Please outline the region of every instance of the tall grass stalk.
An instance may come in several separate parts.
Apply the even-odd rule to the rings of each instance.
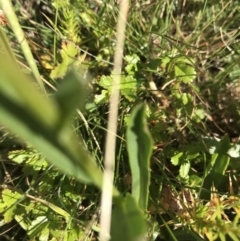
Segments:
[[[106,140],[106,149],[104,161],[105,170],[104,173],[102,193],[101,200],[101,207],[100,226],[101,224],[100,239],[102,241],[106,241],[110,240],[111,213],[112,211],[112,196],[114,173],[114,164],[116,155],[115,152],[116,138],[119,101],[119,87],[121,78],[121,74],[123,54],[125,34],[126,23],[128,8],[128,0],[122,0],[120,4],[120,10],[118,19],[117,32],[116,46],[114,59],[113,82],[113,89],[110,101],[108,121],[108,128]]]

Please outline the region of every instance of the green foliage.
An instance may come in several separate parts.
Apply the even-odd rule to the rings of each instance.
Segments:
[[[136,55],[132,55],[134,56],[126,56],[125,59],[127,63],[127,64],[125,68],[127,75],[122,75],[121,80],[120,86],[119,87],[121,95],[128,101],[130,102],[134,102],[136,100],[138,91],[139,91],[141,86],[139,82],[134,76],[134,75],[138,69],[137,70],[137,65],[139,61],[139,57]],[[95,97],[94,102],[99,105],[103,104],[108,102],[111,94],[112,86],[113,81],[112,76],[105,76],[103,75],[97,83],[97,84],[103,88],[103,90],[101,90],[101,94],[96,94]]]
[[[179,177],[183,180],[188,180],[189,178],[189,173],[191,165],[191,162],[197,159],[200,155],[200,153],[202,150],[201,146],[199,146],[192,144],[194,145],[188,145],[188,148],[187,148],[181,152],[176,153],[175,155],[171,157],[171,163],[175,166],[180,166],[179,173]]]
[[[55,169],[53,169],[37,151],[29,147],[28,149],[24,150],[11,151],[8,156],[9,159],[23,166],[22,171],[31,181],[28,185],[31,187],[25,195],[22,190],[14,191],[5,188],[2,192],[1,205],[1,212],[4,212],[5,219],[5,223],[15,219],[24,230],[26,230],[28,236],[32,238],[41,238],[44,240],[50,240],[53,238],[64,238],[64,240],[73,240],[81,238],[84,234],[78,226],[80,223],[84,224],[85,222],[84,218],[79,217],[77,213],[76,207],[73,206],[73,203],[79,203],[82,199],[82,189],[81,185],[73,180],[69,179],[61,174]],[[57,191],[58,189],[58,199],[52,198],[50,194]],[[31,190],[35,190],[34,196],[29,194]],[[39,177],[39,173],[45,173],[40,178]],[[41,197],[45,192],[46,196]],[[38,193],[36,195],[36,189]]]
[[[19,212],[18,205],[19,201],[23,198],[23,195],[15,191],[12,191],[7,189],[2,191],[2,199],[0,205],[0,211],[1,213],[4,212],[4,219],[5,223],[8,223],[13,220],[14,216]]]
[[[132,194],[139,206],[144,210],[146,210],[148,205],[148,192],[150,181],[150,160],[152,149],[152,140],[148,129],[146,124],[145,115],[145,110],[144,105],[140,105],[135,108],[132,112],[127,130],[126,138],[127,142],[127,146],[132,177]]]
[[[0,84],[1,90],[0,94],[1,104],[1,115],[0,113],[1,122],[17,133],[23,138],[29,141],[41,151],[48,156],[49,160],[60,169],[66,173],[73,176],[82,181],[87,182],[91,182],[100,187],[101,187],[101,173],[91,158],[85,150],[79,146],[76,136],[72,132],[70,127],[62,124],[69,115],[66,111],[71,111],[75,104],[80,104],[81,96],[79,97],[77,92],[73,93],[74,89],[63,89],[57,96],[57,101],[52,100],[48,100],[41,96],[32,85],[18,70],[12,73],[11,69],[14,65],[10,59],[5,61],[1,67],[0,80]],[[76,82],[75,87],[80,86],[78,78],[72,75],[72,83]],[[73,94],[68,104],[66,99],[60,99],[70,95],[69,91]],[[59,102],[64,109],[59,108],[58,104]],[[1,58],[4,58],[4,54],[1,52]],[[68,81],[68,77],[63,81]],[[72,99],[77,102],[72,103]],[[26,89],[29,91],[26,95]],[[32,99],[36,100],[33,103]],[[61,104],[65,102],[64,106]]]
[[[71,66],[73,66],[77,63],[74,58],[79,54],[79,51],[73,44],[69,43],[64,44],[63,42],[62,46],[62,50],[61,48],[60,53],[62,60],[63,61],[56,66],[55,66],[51,72],[51,74],[50,76],[52,79],[63,78],[69,70]]]
[[[161,70],[171,77],[171,79],[175,78],[179,81],[181,81],[186,84],[186,83],[193,82],[196,76],[196,70],[195,72],[194,64],[195,64],[193,59],[179,53],[180,52],[176,49],[171,50],[168,54],[168,52],[163,56],[160,57],[156,60],[152,60],[153,62],[149,66],[152,71],[154,66],[155,65],[152,64],[154,63],[159,65],[154,67],[160,68],[159,69]]]
[[[42,90],[46,93],[45,90],[44,86],[41,80],[40,79],[40,75],[38,69],[36,65],[31,51],[28,44],[25,36],[22,30],[12,5],[10,1],[6,0],[8,1],[0,1],[0,6],[4,11],[7,16],[8,21],[10,24],[20,44],[25,57],[31,69],[36,81],[37,81]],[[6,38],[1,33],[1,41],[5,40],[4,41],[4,45],[7,43]],[[7,47],[8,46],[4,46],[6,50],[7,50],[9,55],[11,55]],[[2,41],[1,46],[3,43]]]
[[[130,195],[127,195],[127,196],[123,198],[119,198],[116,202],[116,206],[113,211],[112,218],[112,227],[111,234],[112,240],[114,240],[118,241],[122,240],[124,233],[124,240],[129,241],[135,240],[144,238],[143,237],[146,232],[146,223],[144,219],[144,215],[143,210],[140,209],[134,197]]]
[[[69,118],[74,109],[83,101],[83,97],[78,93],[84,93],[84,88],[81,84],[81,75],[67,75],[63,81],[71,85],[63,84],[56,95],[49,100],[44,98],[37,92],[20,72],[11,73],[9,68],[14,65],[9,58],[3,66],[0,78],[1,94],[0,92],[1,107],[2,111],[0,117],[2,122],[11,129],[30,142],[47,156],[48,160],[65,173],[85,183],[93,183],[101,189],[101,173],[91,158],[81,146],[77,145],[77,139],[72,133],[68,123]],[[130,221],[133,216],[133,225],[128,225],[129,233],[125,240],[132,240],[133,238],[143,234],[144,226],[144,219],[139,208],[140,207],[146,210],[147,205],[149,177],[149,163],[151,144],[149,135],[146,131],[143,114],[145,108],[140,108],[136,114],[139,115],[140,124],[133,119],[133,130],[130,131],[129,141],[134,145],[131,135],[140,136],[136,138],[144,138],[148,142],[136,143],[142,147],[147,143],[147,149],[143,153],[143,160],[138,164],[142,174],[144,175],[141,184],[141,193],[139,196],[139,207],[135,203],[132,197],[128,196],[124,202],[114,211],[113,220],[115,216],[118,220],[120,214],[121,219]],[[42,239],[48,240],[52,231],[49,227],[49,212],[53,211],[66,219],[67,229],[71,229],[71,223],[72,215],[61,208],[50,202],[26,194],[27,197],[31,198],[47,206],[35,218],[26,223],[25,216],[27,210],[23,209],[21,213],[15,212],[15,203],[17,200],[15,193],[9,197],[15,202],[9,204],[8,199],[3,197],[2,211],[4,211],[5,219],[6,223],[12,221],[14,217],[27,232],[30,238],[38,237]],[[36,167],[36,161],[41,160],[40,156],[30,152],[13,152],[9,157],[14,161],[25,166],[24,173],[31,175],[36,179],[36,172],[40,171],[46,171],[47,165],[42,159]],[[112,235],[116,239],[117,233],[125,231],[126,226],[124,221],[122,227],[117,229],[113,227]],[[79,234],[74,235],[73,231],[69,237],[67,230],[65,229],[64,240],[74,240],[79,237]],[[36,109],[33,102],[29,102],[33,97],[38,100],[38,108]],[[26,95],[25,89],[27,89],[31,92]],[[56,232],[53,236],[57,237],[59,236]],[[27,104],[28,109],[23,108]],[[136,217],[131,215],[137,213]],[[4,209],[10,207],[8,211]]]
[[[211,158],[209,162],[206,167],[203,179],[204,181],[203,185],[203,189],[201,192],[200,197],[206,200],[210,200],[210,193],[209,191],[212,186],[217,189],[218,189],[224,176],[231,159],[229,155],[228,156],[228,152],[230,148],[230,142],[229,138],[226,134],[222,139],[217,145],[211,156]]]
[[[125,47],[123,55],[124,63],[119,89],[121,94],[118,124],[115,171],[115,183],[112,228],[112,240],[131,240],[144,236],[148,229],[148,240],[239,240],[239,199],[240,147],[238,139],[240,126],[239,95],[239,33],[238,29],[239,9],[237,0],[223,2],[197,1],[136,1],[129,9]],[[22,141],[8,141],[9,131],[1,132],[0,145],[1,162],[0,169],[1,190],[0,195],[1,227],[12,239],[39,240],[95,240],[100,228],[98,223],[99,203],[99,189],[87,184],[94,183],[100,188],[102,174],[95,162],[102,165],[109,99],[112,88],[112,61],[116,43],[116,22],[119,5],[112,1],[67,1],[63,0],[41,1],[45,8],[40,8],[39,1],[21,1],[15,1],[16,14],[9,10],[10,25],[3,28],[9,38],[1,34],[0,43],[1,53],[0,90],[0,116],[2,123],[31,143],[34,149]],[[45,88],[56,88],[57,92],[48,97],[36,91],[34,82],[20,72],[33,75],[40,85],[46,82]],[[16,43],[23,41],[22,34],[12,34],[19,30],[19,21],[32,50]],[[36,65],[44,78],[39,78]],[[74,112],[78,107],[81,111],[79,116]],[[143,101],[146,107],[136,106]],[[19,229],[26,232],[25,239]],[[86,72],[91,72],[92,77],[87,76]],[[27,54],[26,49],[34,58]],[[19,3],[24,3],[24,9]],[[149,139],[150,132],[153,140]]]

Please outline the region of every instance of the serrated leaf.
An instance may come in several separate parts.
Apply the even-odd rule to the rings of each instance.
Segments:
[[[124,57],[125,61],[128,63],[125,68],[125,70],[129,75],[133,74],[138,71],[137,63],[139,62],[140,58],[135,54],[133,55],[128,55]]]
[[[121,81],[121,83],[120,90],[127,89],[132,89],[136,91],[136,87],[137,83],[136,79],[132,76],[122,76]]]
[[[63,78],[66,74],[68,70],[69,66],[67,64],[63,63],[60,63],[52,69],[50,76],[50,78],[55,79],[59,78]]]
[[[4,213],[4,215],[3,213],[5,223],[9,223],[10,222],[14,219],[14,217],[16,214],[16,209],[17,209],[16,205],[13,205],[13,206],[7,209]]]
[[[124,58],[124,60],[128,63],[135,65],[140,61],[140,58],[135,54],[131,55],[126,55]]]
[[[6,208],[6,204],[0,199],[0,213],[2,213]]]
[[[97,104],[102,104],[106,103],[109,99],[109,91],[107,90],[102,90],[100,95],[97,95],[97,93],[94,97],[94,102]]]
[[[132,77],[134,76],[123,76],[121,79],[121,83],[120,88],[121,94],[129,101],[135,101],[136,99],[136,84],[137,86],[136,79]]]
[[[21,199],[23,198],[23,195],[15,191],[10,190],[8,189],[4,189],[2,192],[2,197],[3,203],[7,206],[5,207],[10,207],[20,200]]]
[[[146,228],[146,224],[143,211],[139,208],[137,204],[135,199],[129,194],[127,194],[126,197],[122,197],[118,198],[118,199],[115,205],[116,205],[113,211],[112,215],[111,236],[111,240],[118,241],[123,241],[121,240],[127,241],[142,240],[143,237],[147,229]]]
[[[8,189],[4,189],[2,192],[2,200],[4,204],[4,219],[6,223],[11,222],[14,218],[15,215],[18,214],[17,211],[17,204],[24,196],[21,194],[15,191],[10,190]]]
[[[146,210],[148,201],[148,195],[149,191],[148,191],[150,180],[150,159],[152,151],[152,141],[151,136],[146,123],[145,116],[145,109],[144,105],[138,105],[133,111],[130,118],[129,124],[127,128],[127,132],[126,136],[127,142],[127,147],[129,158],[130,165],[132,176],[132,194],[135,199],[140,207],[144,210]]]
[[[161,66],[164,70],[167,66],[171,61],[171,59],[169,57],[165,57],[161,59]]]
[[[108,90],[111,90],[112,88],[112,86],[113,80],[111,76],[102,76],[99,82],[98,83],[100,86]]]
[[[40,154],[33,150],[28,149],[26,150],[20,150],[10,151],[8,155],[8,158],[15,162],[19,164],[28,164],[23,167],[23,169],[24,171],[26,167],[29,171],[29,167],[33,168],[33,170],[37,171],[41,170],[45,170],[49,165],[48,163]]]
[[[50,55],[46,54],[42,54],[40,55],[41,61],[41,63],[45,69],[49,69],[50,70],[54,68],[53,63],[52,57]]]
[[[63,61],[66,65],[69,65],[75,61],[75,57],[79,52],[79,51],[75,46],[75,45],[69,42],[65,43],[67,44],[62,44],[61,54]]]
[[[183,63],[176,63],[176,65],[174,67],[174,73],[175,77],[181,80],[185,83],[191,82],[195,79],[196,75],[196,72],[194,68],[193,67]]]
[[[128,101],[132,102],[136,100],[136,91],[135,91],[132,89],[123,89],[122,88],[121,93]]]

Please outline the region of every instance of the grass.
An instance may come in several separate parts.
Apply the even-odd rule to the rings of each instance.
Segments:
[[[226,240],[239,240],[238,222],[239,216],[239,129],[240,125],[239,106],[239,65],[240,61],[238,24],[239,14],[238,1],[130,1],[124,51],[124,66],[122,74],[126,76],[125,87],[120,90],[121,96],[119,112],[114,183],[121,193],[125,194],[131,190],[131,171],[129,167],[125,133],[131,111],[139,103],[145,102],[147,106],[146,112],[148,125],[154,142],[154,148],[151,160],[151,183],[149,189],[149,206],[147,216],[149,227],[148,234],[149,240]],[[57,0],[42,2],[41,11],[35,11],[41,7],[36,3],[32,9],[25,1],[16,1],[17,18],[28,37],[28,42],[47,90],[52,94],[59,85],[70,64],[91,72],[92,80],[89,84],[89,93],[84,111],[75,115],[71,120],[76,132],[82,138],[84,146],[95,158],[99,166],[103,166],[103,157],[106,132],[110,88],[108,78],[112,70],[113,59],[116,43],[116,29],[119,10],[115,1],[106,1],[100,2],[79,0],[72,4]],[[93,187],[84,185],[71,178],[65,176],[49,165],[42,164],[44,168],[38,166],[36,162],[43,161],[36,153],[30,159],[33,150],[19,144],[6,129],[2,129],[1,153],[9,160],[2,162],[2,186],[12,182],[13,186],[29,194],[21,203],[24,210],[35,208],[30,217],[26,214],[27,222],[32,223],[45,214],[50,219],[51,241],[56,237],[71,240],[95,240],[99,231],[99,208],[100,192]],[[16,220],[3,225],[3,238],[9,241],[11,236],[17,240],[36,240],[44,234],[27,231]],[[21,68],[29,74],[25,60],[10,27],[3,27]],[[72,219],[65,221],[62,209],[71,214]],[[58,209],[54,209],[38,200],[40,199],[55,205]],[[20,4],[20,2],[27,4],[28,14]],[[74,231],[75,235],[67,236],[69,229]],[[180,69],[185,76],[178,75]],[[220,165],[225,162],[226,168]]]

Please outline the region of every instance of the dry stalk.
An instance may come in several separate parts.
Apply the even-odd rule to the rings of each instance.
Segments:
[[[118,113],[119,97],[119,90],[123,57],[124,42],[125,36],[126,23],[128,8],[128,0],[121,0],[117,27],[116,46],[114,58],[113,83],[113,87],[110,102],[108,120],[108,128],[106,139],[106,148],[104,160],[104,165],[105,169],[103,179],[102,191],[101,202],[101,207],[100,226],[101,228],[99,237],[100,241],[106,241],[110,240],[111,215],[112,213],[112,201],[113,185],[114,173],[115,153],[115,149],[117,126]]]

